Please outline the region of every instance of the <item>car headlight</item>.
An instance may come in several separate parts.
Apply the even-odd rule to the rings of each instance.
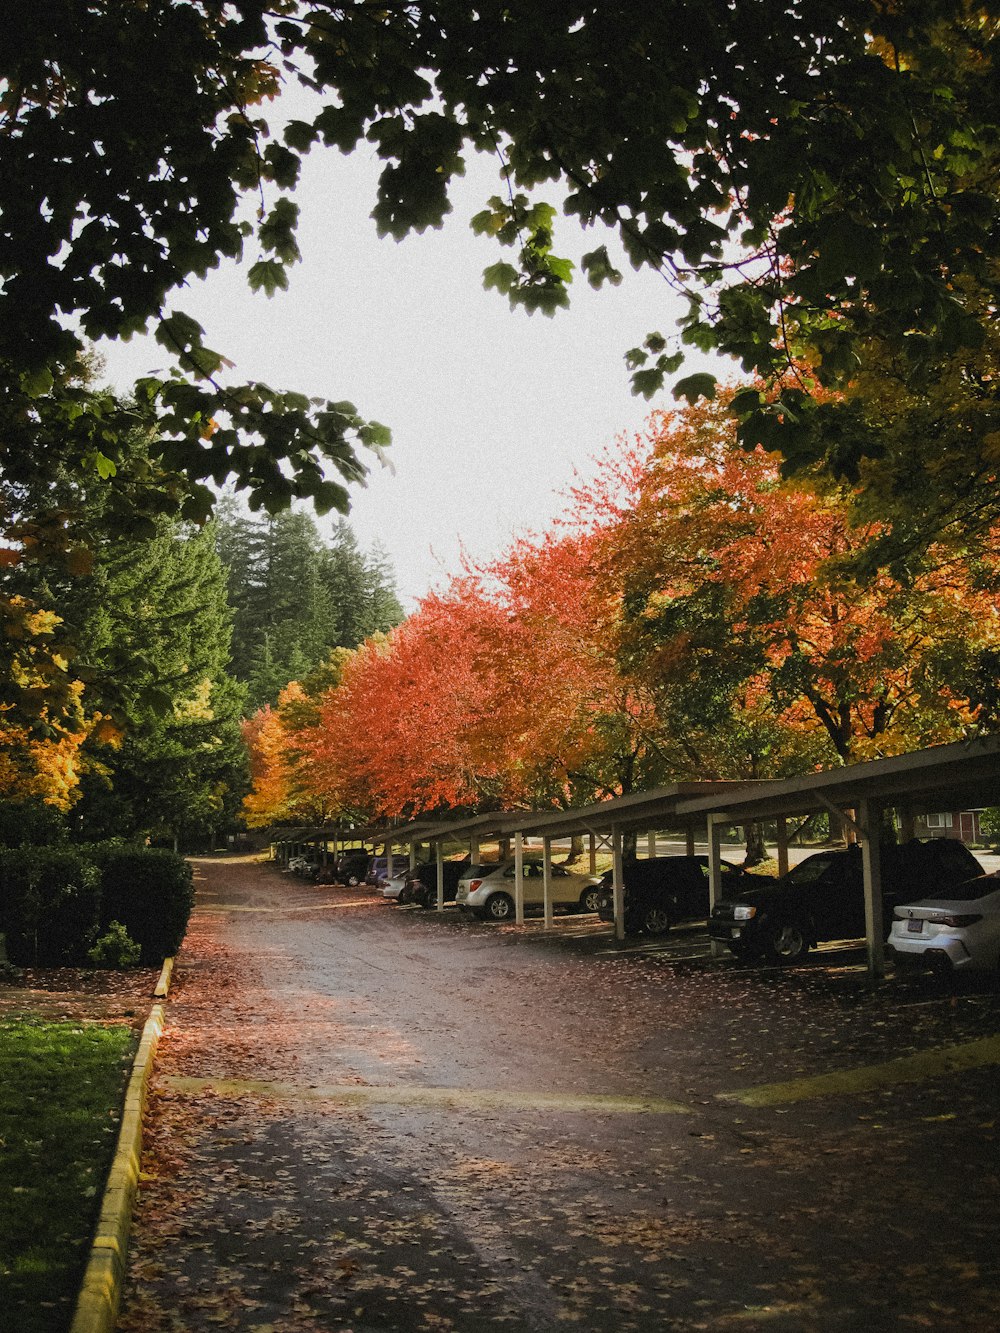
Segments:
[[[734,919],[744,921],[752,920],[757,914],[757,907],[747,904],[736,904],[733,911]]]

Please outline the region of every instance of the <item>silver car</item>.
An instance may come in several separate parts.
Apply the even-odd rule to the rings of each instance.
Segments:
[[[968,971],[997,973],[1000,968],[1000,871],[973,879],[948,890],[946,896],[896,906],[887,945],[898,966],[916,965],[937,969],[946,973]]]
[[[409,870],[394,874],[390,879],[381,878],[378,883],[377,889],[384,899],[397,902],[409,876]]]
[[[458,906],[485,918],[498,921],[512,920],[515,914],[516,867],[514,858],[494,865],[483,865],[472,868],[459,881],[456,900]],[[552,864],[551,869],[551,900],[554,905],[574,911],[596,912],[600,895],[601,878],[569,871],[564,866]],[[522,870],[525,907],[543,906],[544,896],[543,862],[538,857],[524,857]]]

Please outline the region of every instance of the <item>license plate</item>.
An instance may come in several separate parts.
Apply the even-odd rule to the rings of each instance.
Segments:
[[[922,933],[923,927],[923,919],[909,918],[907,922],[907,932],[918,934]]]

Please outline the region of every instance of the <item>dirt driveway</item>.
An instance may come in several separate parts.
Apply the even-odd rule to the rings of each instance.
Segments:
[[[482,1329],[691,1330],[996,1329],[1000,1297],[997,994],[983,989],[952,998],[922,984],[869,986],[848,955],[839,966],[757,971],[707,959],[693,935],[666,949],[619,948],[593,917],[560,921],[550,934],[388,906],[363,891],[310,886],[248,859],[196,861],[198,906],[177,966],[148,1120],[147,1146],[121,1333],[230,1329],[248,1333]]]

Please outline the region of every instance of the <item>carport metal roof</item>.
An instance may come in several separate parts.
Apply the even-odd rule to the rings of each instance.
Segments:
[[[626,830],[653,828],[673,822],[690,823],[701,822],[703,816],[686,818],[680,814],[681,806],[695,797],[717,795],[742,789],[747,785],[739,781],[693,781],[675,783],[646,792],[635,793],[582,807],[561,811],[527,811],[508,814],[505,831],[557,836],[577,832],[608,832],[613,829]]]
[[[741,789],[748,784],[740,781],[689,781],[670,785],[565,810],[513,810],[483,813],[438,823],[428,820],[370,833],[380,840],[388,836],[398,841],[421,840],[437,840],[458,835],[507,835],[518,833],[556,836],[590,832],[606,832],[614,828],[625,830],[654,827],[657,820],[667,823],[675,819],[680,804],[695,797]],[[690,816],[687,823],[702,822],[704,816]]]
[[[833,807],[841,811],[859,806],[864,802],[884,808],[898,808],[921,814],[934,810],[955,810],[1000,804],[1000,736],[984,736],[905,754],[784,780],[747,784],[728,793],[717,793],[685,801],[677,811],[684,818],[725,818],[734,825],[783,815],[811,813]]]

